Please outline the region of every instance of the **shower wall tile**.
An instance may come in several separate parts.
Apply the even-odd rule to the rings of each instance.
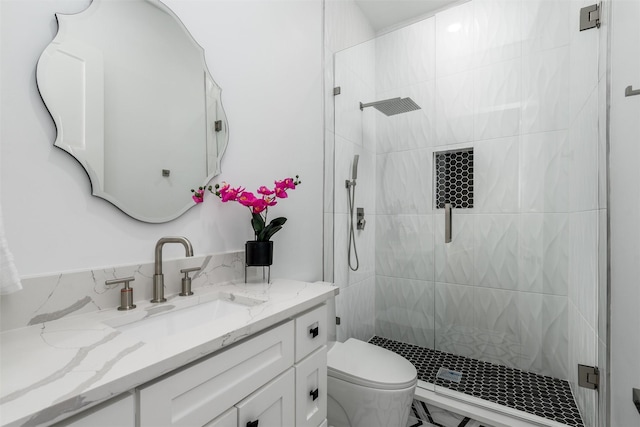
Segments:
[[[570,229],[568,212],[558,214],[520,214],[519,233],[519,280],[518,289],[522,291],[562,296],[566,296],[568,291],[569,247],[569,237]]]
[[[350,230],[350,221],[349,214],[335,214],[334,219],[334,260],[333,258],[334,283],[342,289],[361,282],[374,276],[376,264],[376,225],[377,219],[375,215],[364,215],[367,221],[365,230],[354,230],[355,239],[358,256],[358,261],[359,267],[357,271],[352,271],[349,267],[349,261],[348,238]],[[352,248],[351,259],[351,264],[355,269],[356,265],[356,260],[355,253]],[[355,212],[354,214],[354,228],[355,226]]]
[[[475,337],[474,318],[474,287],[440,283],[436,283],[435,292],[435,345],[438,350],[468,357],[478,357],[478,348]]]
[[[379,275],[413,279],[430,280],[434,277],[433,215],[377,215],[376,220],[375,242],[376,274]]]
[[[517,215],[477,215],[475,219],[474,242],[475,253],[474,262],[474,282],[478,286],[514,290],[518,289],[518,263],[519,231]]]
[[[347,244],[348,246],[349,220],[349,215],[345,213],[334,213],[333,256],[334,284],[342,290],[349,286],[349,274]]]
[[[571,28],[569,24],[569,17],[570,1],[528,0],[522,1],[522,25],[521,29],[522,39],[522,47],[523,55],[567,45],[569,44],[569,33]]]
[[[324,120],[325,130],[333,133],[335,129],[335,114],[333,90],[334,86],[334,53],[325,48],[324,57],[325,62],[324,71]]]
[[[434,348],[434,332],[435,328],[434,307],[435,284],[433,282],[403,279],[377,275],[376,280],[376,296],[375,300],[376,312],[376,323],[375,332],[376,336],[388,337],[403,342],[417,345],[428,348]]]
[[[474,215],[457,214],[457,210],[454,210],[452,217],[452,241],[449,243],[444,243],[444,231],[445,225],[444,216],[444,212],[441,211],[435,214],[435,241],[434,245],[435,257],[435,277],[438,282],[470,285],[474,284]]]
[[[585,103],[592,92],[596,88],[598,81],[598,38],[602,30],[594,31],[578,31],[574,29],[579,28],[579,9],[594,3],[586,0],[571,0],[571,7],[569,27],[570,31],[570,50],[569,54],[570,64],[570,80],[569,84],[570,92],[570,98],[569,109],[571,117],[575,117],[582,108]]]
[[[334,212],[339,213],[348,214],[348,202],[347,198],[348,194],[345,185],[345,181],[351,179],[353,159],[356,152],[356,146],[346,139],[338,135],[335,135],[335,148],[334,184],[335,186],[333,197],[334,201]]]
[[[520,316],[518,308],[518,292],[476,287],[473,291],[475,337],[478,359],[489,362],[506,365],[510,367],[517,367],[521,352],[520,335]]]
[[[569,298],[591,329],[597,330],[598,325],[596,311],[597,307],[598,283],[598,238],[599,216],[598,211],[575,212],[570,214],[570,248],[569,279]]]
[[[569,128],[569,49],[567,45],[559,48],[533,53],[523,58],[522,127],[522,133],[538,132]]]
[[[474,66],[482,66],[521,57],[521,17],[522,1],[516,0],[473,0],[474,12],[475,33],[474,42]]]
[[[522,74],[522,62],[520,58],[483,67],[474,70],[474,139],[481,140],[516,135],[520,133]]]
[[[432,165],[432,151],[428,149],[419,149],[377,155],[378,172],[376,176],[377,183],[376,214],[426,214],[432,212],[432,182],[433,178]]]
[[[336,316],[341,317],[341,324],[337,326],[337,337],[338,341],[343,342],[349,338],[355,338],[360,340],[367,341],[374,335],[375,325],[375,278],[372,277],[368,279],[342,290],[336,297]]]
[[[435,94],[437,102],[435,112],[436,141],[434,145],[439,145],[469,141],[473,140],[473,110],[474,106],[473,99],[474,88],[473,75],[472,71],[468,71],[437,78],[436,83]]]
[[[568,352],[568,330],[569,326],[567,297],[520,292],[518,296],[517,304],[520,320],[520,340],[522,344],[522,353],[517,367],[523,370],[532,371],[544,375],[562,379],[569,379]]]
[[[474,188],[475,192],[475,207],[478,212],[485,213],[514,213],[519,211],[519,137],[510,137],[478,142],[474,144],[475,182]]]
[[[382,35],[376,39],[376,65],[377,75],[376,88],[379,93],[400,88],[422,82],[435,79],[435,18],[429,18],[395,31]]]
[[[567,131],[554,131],[522,135],[520,146],[520,204],[522,212],[568,212],[569,206],[569,144]]]
[[[473,64],[473,52],[475,32],[473,9],[473,2],[469,2],[453,7],[436,14],[436,76],[440,77],[443,76],[470,70]]]
[[[597,209],[598,201],[599,176],[598,171],[598,153],[599,149],[598,138],[598,91],[594,89],[584,106],[579,113],[569,131],[569,142],[571,163],[570,168],[571,172],[570,179],[570,208],[573,212]]]

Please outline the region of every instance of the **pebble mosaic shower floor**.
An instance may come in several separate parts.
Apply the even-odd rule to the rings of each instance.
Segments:
[[[573,427],[584,427],[568,383],[565,381],[537,374],[439,351],[374,336],[370,342],[401,355],[410,361],[416,368],[420,380],[463,393],[508,407],[532,414]],[[458,382],[442,379],[437,377],[440,367],[463,374]]]

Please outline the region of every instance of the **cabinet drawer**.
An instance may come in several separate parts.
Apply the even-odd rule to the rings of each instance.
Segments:
[[[294,426],[295,414],[294,393],[295,377],[293,367],[286,372],[236,405],[238,412],[238,426],[250,426],[252,425],[270,427],[289,427]]]
[[[167,377],[139,389],[140,405],[140,424],[144,426],[168,425],[201,426],[211,421],[239,401],[293,365],[294,349],[293,343],[294,325],[291,321],[218,353],[209,358]]]
[[[55,427],[98,427],[102,426],[107,427],[135,427],[135,402],[133,392],[127,392],[102,404],[67,419],[55,425]]]
[[[238,427],[237,420],[237,408],[233,407],[211,422],[206,424],[204,427]]]
[[[295,359],[297,363],[315,350],[326,344],[327,338],[327,309],[324,304],[300,316],[295,319],[295,332],[296,336],[295,345]]]
[[[327,347],[323,346],[318,350],[299,363],[295,365],[296,373],[296,396],[295,400],[296,404],[296,427],[318,427],[327,416]]]

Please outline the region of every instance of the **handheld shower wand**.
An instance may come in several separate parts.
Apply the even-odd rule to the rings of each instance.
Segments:
[[[359,263],[356,245],[354,227],[353,217],[355,201],[355,190],[357,175],[357,171],[359,156],[357,153],[353,160],[352,173],[351,180],[346,180],[345,183],[348,193],[348,200],[350,219],[350,225],[348,243],[348,261],[349,267],[353,272],[359,269]],[[353,246],[353,252],[355,256],[355,268],[352,264],[351,257],[352,252],[351,250]]]

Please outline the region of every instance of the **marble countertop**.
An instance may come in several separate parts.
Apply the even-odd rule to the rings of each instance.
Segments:
[[[338,292],[338,287],[323,282],[311,283],[276,278],[272,283],[228,284],[205,286],[194,290],[197,294],[187,297],[173,296],[163,303],[136,302],[137,308],[130,311],[118,311],[114,308],[65,318],[4,332],[0,336],[0,423],[4,426],[32,426],[49,424],[142,384],[255,333],[278,323],[323,302]],[[226,317],[221,321],[206,321],[194,327],[166,336],[141,341],[133,335],[108,326],[154,316],[212,300],[218,298],[241,301],[260,301]]]

